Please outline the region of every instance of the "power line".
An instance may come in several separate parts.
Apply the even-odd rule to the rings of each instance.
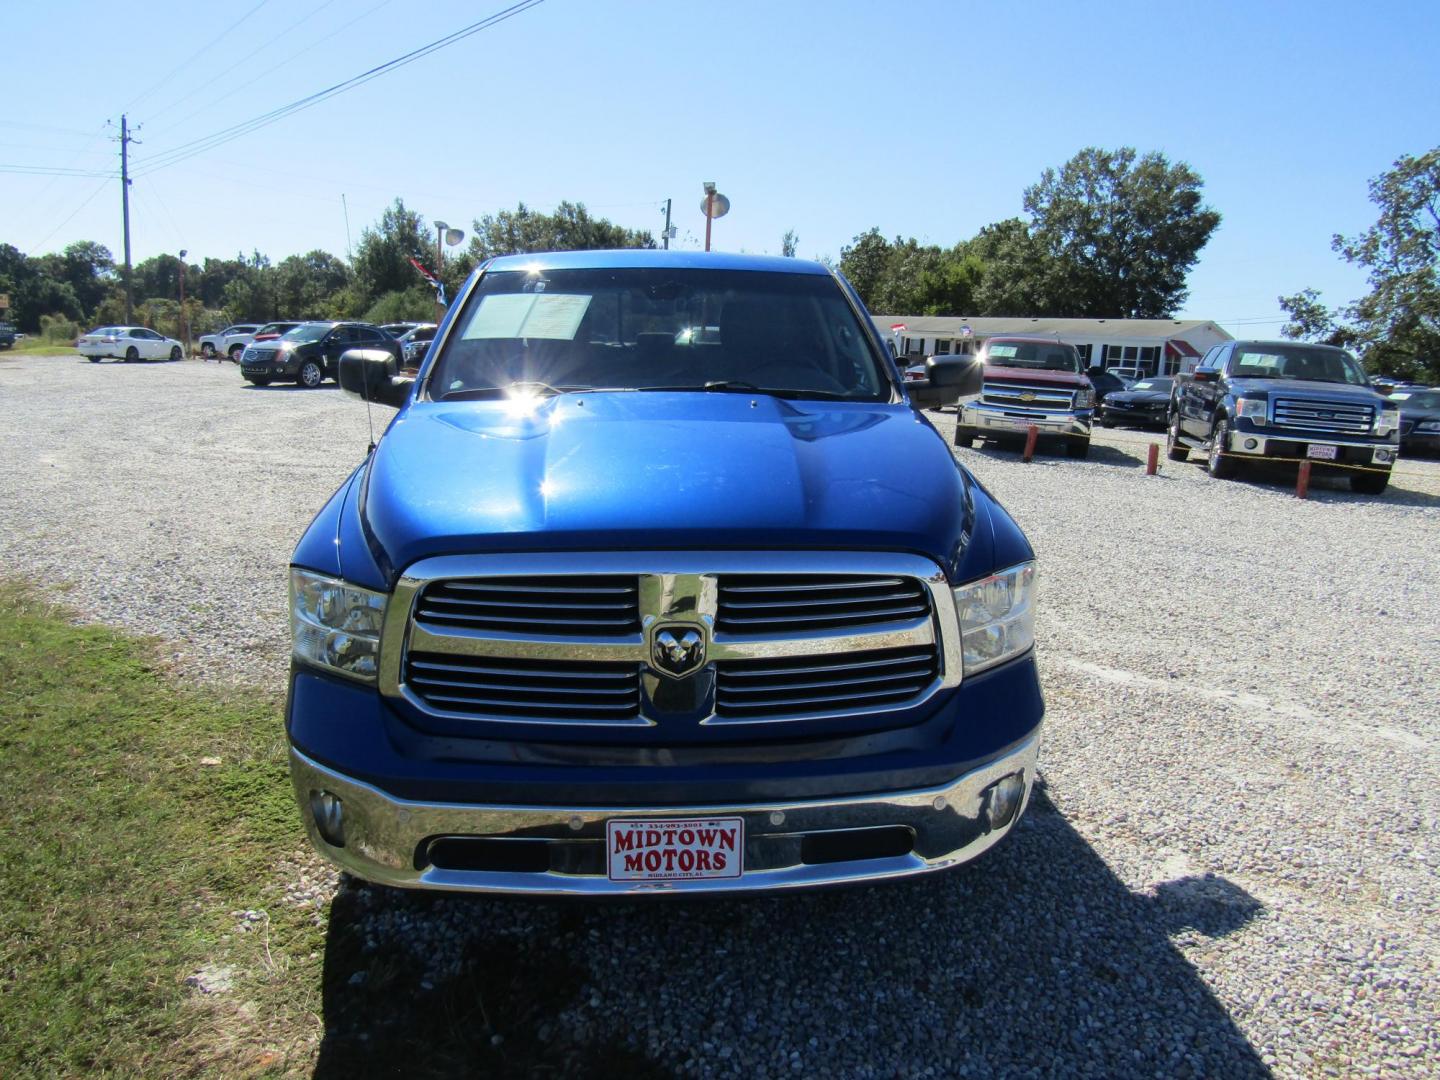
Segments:
[[[378,4],[345,23],[336,30],[283,59],[268,62],[249,80],[238,83],[227,79],[227,92],[209,100],[163,131],[169,131],[242,91],[260,80],[273,77],[274,70],[283,70],[287,64],[311,52],[350,26],[394,1],[382,0]],[[306,22],[333,4],[336,0],[325,0],[318,7],[267,39],[243,56],[229,63],[228,68],[244,70],[247,62],[259,54],[272,48]],[[174,96],[169,103],[157,111],[149,114],[150,123],[183,102],[193,101],[188,97]]]
[[[113,177],[117,174],[113,170],[105,170],[70,168],[54,166],[37,166],[6,164],[0,164],[0,172],[28,175],[48,176],[91,177]]]
[[[268,3],[270,0],[260,0],[257,4],[205,45],[191,53],[189,59],[173,67],[158,81],[123,107],[122,112],[128,112],[139,102],[153,94],[234,30],[242,24]]]
[[[523,0],[513,5],[437,40],[344,81],[244,122],[162,152],[147,161],[140,176],[170,166],[267,126],[416,61],[539,5],[544,0]]]
[[[43,238],[29,249],[27,256],[32,256],[92,202],[101,192],[105,190],[112,178],[108,177],[97,187],[62,221],[57,225]]]

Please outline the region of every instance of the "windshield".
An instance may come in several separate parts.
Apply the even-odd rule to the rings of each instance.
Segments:
[[[554,392],[596,389],[765,392],[787,397],[888,400],[892,392],[878,357],[838,284],[828,275],[638,267],[490,272],[481,279],[461,310],[429,377],[430,394],[436,398],[492,396],[514,385]]]
[[[1161,378],[1159,379],[1146,379],[1135,382],[1129,389],[1138,392],[1145,391],[1162,392],[1166,393],[1170,392],[1173,380]]]
[[[304,342],[316,341],[324,337],[331,328],[330,324],[301,324],[283,334],[281,340]]]
[[[1400,403],[1403,409],[1412,410],[1440,410],[1440,392],[1435,391],[1423,392],[1397,392],[1391,395],[1391,400]]]
[[[995,366],[1023,368],[1077,373],[1081,370],[1078,353],[1072,346],[1059,343],[1015,342],[992,342],[987,347],[987,362]]]
[[[1229,365],[1229,374],[1233,377],[1249,377],[1341,383],[1368,387],[1369,382],[1357,362],[1346,353],[1337,350],[1312,348],[1302,345],[1266,344],[1253,346],[1238,346]]]

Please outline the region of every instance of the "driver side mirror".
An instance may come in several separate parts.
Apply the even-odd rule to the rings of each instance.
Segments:
[[[339,361],[338,381],[343,391],[363,400],[401,408],[407,400],[414,385],[414,378],[398,376],[396,360],[389,351],[378,349],[352,349],[343,353]]]

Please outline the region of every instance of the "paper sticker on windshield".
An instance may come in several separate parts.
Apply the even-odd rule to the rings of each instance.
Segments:
[[[572,340],[592,298],[585,295],[553,294],[523,294],[494,294],[483,297],[479,308],[471,319],[462,336],[467,339],[517,338]]]
[[[989,356],[993,358],[1011,358],[1017,355],[1018,346],[1014,345],[1005,345],[992,345],[989,350]]]

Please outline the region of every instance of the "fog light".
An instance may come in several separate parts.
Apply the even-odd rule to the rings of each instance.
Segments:
[[[1394,458],[1393,452],[1386,450],[1376,450],[1373,455],[1373,462],[1383,464],[1392,462]]]
[[[1251,438],[1244,439],[1244,448],[1248,450],[1255,450],[1258,446],[1258,440]]]
[[[1020,807],[1024,792],[1024,783],[1023,774],[1015,773],[1003,778],[989,788],[985,814],[991,830],[1003,828],[1013,821]]]
[[[345,847],[343,808],[341,799],[326,791],[318,791],[311,794],[310,809],[318,831],[325,842],[335,847]]]

